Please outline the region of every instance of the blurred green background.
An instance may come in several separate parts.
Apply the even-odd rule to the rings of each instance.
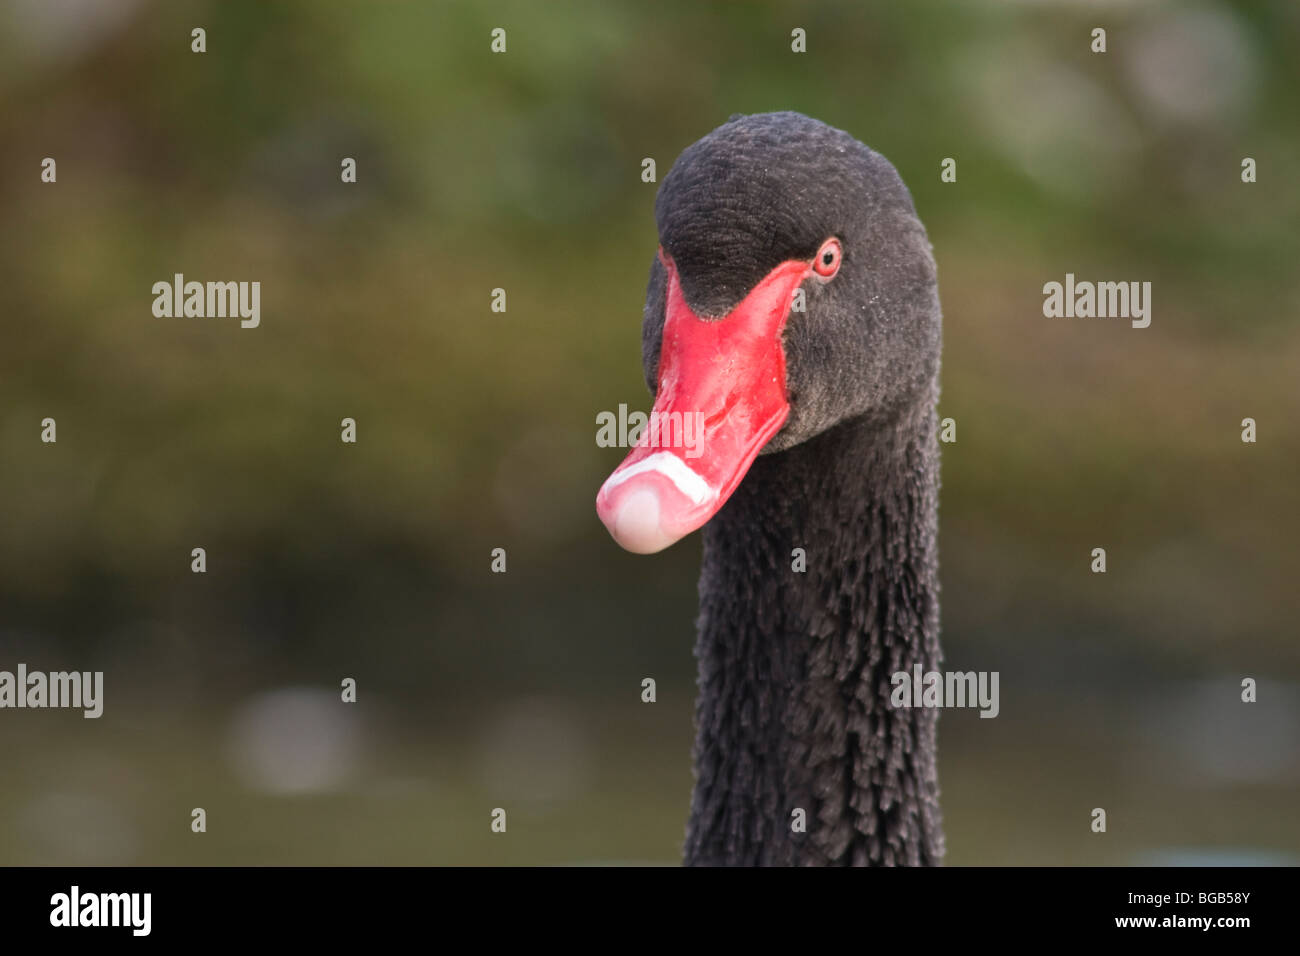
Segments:
[[[96,722],[71,711],[0,711],[0,863],[676,863],[689,803],[698,535],[652,559],[620,552],[593,515],[594,492],[624,453],[594,445],[598,410],[649,407],[640,371],[640,310],[656,236],[644,156],[664,175],[681,149],[735,113],[795,108],[851,132],[897,165],[935,244],[946,323],[941,414],[957,420],[958,442],[944,446],[941,530],[943,640],[948,667],[1001,672],[1001,716],[949,710],[940,721],[940,770],[951,864],[1300,860],[1300,520],[1296,509],[1300,359],[1300,4],[1275,2],[361,3],[8,0],[0,23],[0,668],[105,670],[105,715]],[[260,280],[262,324],[153,318],[151,285],[178,272],[197,280]],[[1153,282],[1153,323],[1043,318],[1041,287],[1064,277]],[[1107,548],[1109,573],[1089,573],[1091,548]],[[358,704],[339,703],[341,678],[358,680]],[[1089,52],[1092,27],[1108,28],[1108,53]],[[1245,676],[1259,680],[1259,703],[1239,703]],[[1109,832],[1090,833],[1091,808],[1107,808]],[[207,809],[208,833],[190,833],[190,808]],[[191,548],[207,548],[208,573],[190,573]],[[489,832],[492,808],[508,809],[508,833]],[[340,183],[342,157],[358,160],[358,183]],[[341,418],[357,419],[357,444],[340,443]],[[507,53],[489,52],[491,28],[507,29]],[[1258,420],[1259,443],[1241,443],[1242,418]],[[657,679],[659,702],[640,702],[642,678]],[[57,419],[58,444],[39,441],[44,417]],[[191,28],[207,29],[207,53],[190,52]],[[39,182],[45,156],[57,159],[57,184]],[[1258,161],[1258,183],[1240,182],[1244,156]],[[489,573],[495,547],[507,549],[508,573]],[[792,28],[807,30],[807,54],[790,52]],[[957,183],[940,182],[942,158],[957,159]],[[507,289],[508,312],[489,311],[495,287]]]

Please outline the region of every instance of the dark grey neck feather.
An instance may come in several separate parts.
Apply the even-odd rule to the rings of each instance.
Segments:
[[[886,420],[865,417],[847,421],[788,451],[760,456],[723,510],[705,527],[697,656],[699,667],[695,789],[684,854],[687,865],[937,865],[943,856],[935,756],[936,710],[893,708],[891,675],[920,664],[923,671],[938,669],[937,492],[936,395],[932,392]],[[806,550],[807,572],[792,571],[794,548]],[[793,832],[794,810],[805,810],[806,833]]]

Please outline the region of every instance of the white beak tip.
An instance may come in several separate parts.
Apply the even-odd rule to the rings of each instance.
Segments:
[[[612,536],[619,545],[629,552],[641,554],[651,554],[662,550],[676,541],[677,537],[666,533],[661,526],[661,513],[659,497],[651,488],[641,488],[630,492],[621,499],[611,522],[607,526]]]

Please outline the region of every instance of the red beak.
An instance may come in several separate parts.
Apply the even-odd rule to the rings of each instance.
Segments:
[[[789,413],[782,334],[795,290],[812,270],[808,261],[789,260],[774,268],[728,315],[720,319],[703,319],[687,307],[673,260],[660,253],[668,274],[666,306],[656,402],[638,443],[604,483],[595,499],[598,515],[616,541],[629,552],[648,553],[660,551],[706,523],[730,497],[765,444],[783,425]]]

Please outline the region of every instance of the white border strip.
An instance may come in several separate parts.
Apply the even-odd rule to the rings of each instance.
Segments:
[[[696,505],[701,505],[716,497],[716,493],[704,478],[694,471],[679,457],[669,452],[657,452],[644,459],[612,474],[605,484],[605,491],[609,491],[636,475],[650,471],[657,472],[672,481],[675,486]]]

